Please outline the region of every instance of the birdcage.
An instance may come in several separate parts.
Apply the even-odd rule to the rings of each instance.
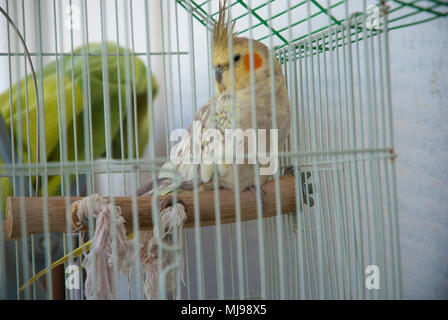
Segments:
[[[268,46],[271,89],[274,83],[274,59],[279,61],[286,80],[290,106],[290,135],[278,153],[279,168],[264,185],[257,178],[253,189],[231,191],[219,188],[219,168],[214,165],[211,190],[201,190],[196,174],[190,191],[174,190],[168,197],[186,208],[187,219],[182,232],[171,235],[170,244],[159,243],[155,250],[159,256],[170,255],[169,263],[156,265],[157,298],[216,299],[395,299],[401,297],[401,272],[394,158],[388,34],[391,30],[411,26],[448,15],[447,1],[251,0],[227,1],[228,20],[235,23],[236,35],[260,41]],[[108,204],[113,223],[121,215],[134,237],[130,242],[136,257],[129,272],[123,274],[117,245],[118,229],[111,227],[111,274],[97,277],[110,277],[115,289],[114,298],[139,299],[146,297],[144,273],[145,261],[141,261],[139,235],[146,228],[160,229],[162,207],[158,195],[135,197],[138,187],[156,176],[175,143],[169,139],[174,128],[187,128],[200,107],[216,94],[211,44],[213,24],[219,16],[219,0],[133,1],[42,0],[33,2],[7,0],[0,2],[5,19],[1,20],[2,48],[0,54],[6,92],[0,96],[0,134],[2,218],[0,228],[0,296],[4,299],[84,299],[86,274],[82,267],[84,255],[68,257],[65,262],[29,285],[27,281],[62,257],[96,236],[97,219],[90,214],[82,231],[71,220],[74,202],[99,193]],[[255,108],[255,61],[251,60],[251,108]],[[272,129],[287,125],[272,118]],[[180,173],[173,172],[174,180],[182,180]],[[249,41],[250,53],[254,51],[253,41]],[[276,108],[274,92],[271,105]],[[236,67],[230,61],[230,72]]]

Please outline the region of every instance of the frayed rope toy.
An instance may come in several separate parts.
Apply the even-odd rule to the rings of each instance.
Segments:
[[[80,256],[84,253],[85,257],[82,264],[87,273],[85,284],[85,295],[87,299],[114,299],[118,296],[113,277],[113,253],[115,254],[118,270],[125,273],[130,273],[136,257],[134,248],[133,233],[126,235],[125,221],[121,215],[121,208],[109,203],[107,199],[96,193],[83,199],[73,202],[71,210],[71,220],[75,231],[88,231],[89,211],[95,219],[95,231],[94,238],[53,263],[48,267],[41,271],[19,289],[22,290],[36,281],[42,276],[59,265]],[[187,218],[185,204],[179,198],[175,205],[169,197],[161,202],[160,221],[160,232],[154,226],[152,231],[141,231],[139,253],[143,268],[144,283],[143,288],[144,294],[147,299],[154,299],[158,297],[159,277],[158,269],[160,262],[165,269],[170,263],[170,255],[158,256],[158,245],[172,245],[172,234],[174,230],[177,234],[179,250],[182,250],[182,234],[183,226]],[[173,279],[171,273],[166,273],[166,288],[171,288]],[[178,276],[181,281],[183,278],[183,263],[181,262],[177,267]],[[114,230],[116,242],[114,251],[112,250]]]

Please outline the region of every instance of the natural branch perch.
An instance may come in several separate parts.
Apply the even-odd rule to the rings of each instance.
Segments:
[[[10,239],[17,239],[21,237],[21,206],[25,205],[27,234],[43,233],[44,227],[43,223],[45,203],[48,207],[49,232],[66,232],[66,217],[70,218],[71,207],[66,208],[66,197],[58,196],[49,198],[29,197],[7,197],[7,230]],[[295,192],[295,182],[293,176],[284,176],[279,179],[280,185],[280,192],[281,210],[283,214],[292,212],[296,210]],[[213,191],[199,192],[200,226],[215,225],[215,196]],[[235,209],[235,197],[233,192],[228,190],[219,190],[221,224],[236,222]],[[137,197],[137,206],[139,225],[141,229],[148,229],[152,227],[152,197],[148,196]],[[247,190],[240,194],[241,216],[242,221],[255,220],[257,217],[256,196]],[[261,187],[266,192],[262,195],[263,209],[263,217],[273,217],[276,213],[275,181],[269,181]],[[130,232],[133,228],[132,207],[132,197],[114,197],[116,205],[121,207],[121,213],[126,222],[126,227]],[[185,227],[194,227],[194,201],[192,192],[178,193],[178,197],[185,203],[188,216]],[[81,197],[69,197],[70,205]],[[171,195],[159,196],[160,200],[171,197]]]

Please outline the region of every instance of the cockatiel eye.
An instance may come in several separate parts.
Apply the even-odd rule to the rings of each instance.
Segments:
[[[240,54],[236,54],[234,57],[234,62],[239,62],[237,61],[241,60],[241,55]]]

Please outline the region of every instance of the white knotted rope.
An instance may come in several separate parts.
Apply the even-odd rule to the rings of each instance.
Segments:
[[[144,279],[144,288],[145,297],[150,300],[156,299],[159,295],[159,278],[163,276],[165,280],[165,286],[168,298],[178,298],[174,296],[174,274],[170,271],[163,274],[165,275],[159,275],[158,268],[159,264],[162,263],[162,270],[167,270],[173,263],[172,258],[175,250],[182,250],[183,244],[183,239],[182,235],[183,225],[187,218],[184,204],[177,204],[163,209],[160,214],[160,237],[157,236],[155,225],[153,231],[147,232],[142,232],[140,237],[142,244],[141,257],[141,261],[143,265]],[[163,252],[162,257],[159,257],[159,252],[158,247],[162,240],[164,246],[171,246],[171,252]],[[183,258],[177,268],[178,280],[183,281]],[[176,231],[178,241],[177,248],[173,248],[172,231]]]
[[[89,213],[93,211],[93,217],[96,218],[95,233],[89,253],[85,255],[83,265],[87,273],[85,284],[85,295],[87,299],[116,299],[117,288],[115,288],[113,276],[112,236],[111,229],[113,221],[115,225],[118,270],[128,274],[135,261],[133,240],[127,240],[126,235],[125,222],[122,216],[120,207],[109,204],[107,200],[98,193],[72,203],[72,219],[75,229],[86,229]],[[158,271],[158,265],[162,260],[162,268],[166,268],[170,263],[170,255],[164,255],[161,260],[158,256],[158,247],[160,240],[165,245],[170,245],[173,230],[177,231],[179,251],[182,247],[182,233],[183,225],[187,217],[184,205],[178,204],[164,208],[160,214],[160,224],[161,236],[156,238],[157,230],[140,233],[140,254],[144,275],[144,294],[147,299],[154,299],[158,297],[159,276]],[[172,272],[167,272],[166,277],[167,288],[172,288]],[[179,280],[183,278],[183,262],[178,267]],[[114,213],[114,219],[112,220],[112,213]],[[94,282],[96,277],[96,287]]]

